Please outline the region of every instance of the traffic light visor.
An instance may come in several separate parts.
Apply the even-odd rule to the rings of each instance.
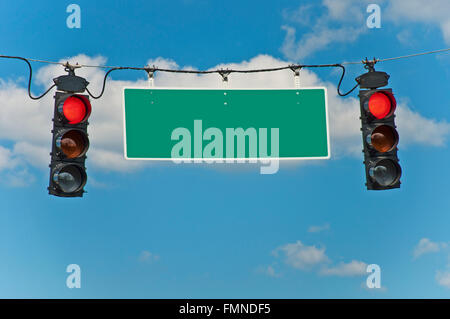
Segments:
[[[381,125],[376,127],[368,137],[369,141],[368,141],[375,150],[382,153],[391,151],[397,146],[399,138],[398,134],[394,127],[387,125]]]
[[[381,186],[385,187],[390,186],[396,183],[400,179],[401,175],[401,169],[399,165],[393,161],[389,159],[383,159],[378,162],[372,167],[369,170],[369,174],[372,179]]]
[[[84,155],[87,151],[89,147],[89,141],[85,133],[79,130],[68,130],[58,137],[56,141],[56,146],[63,152],[66,157],[70,159],[80,157]]]
[[[378,119],[382,119],[391,115],[395,112],[396,102],[394,96],[389,92],[376,92],[370,96],[368,103],[368,110],[374,117]]]
[[[91,107],[90,103],[88,99],[82,96],[78,95],[72,95],[63,101],[63,102],[60,106],[60,111],[64,116],[67,120],[69,124],[78,124],[82,122],[86,121],[89,116],[91,111]]]
[[[53,174],[53,180],[64,193],[71,193],[79,191],[85,184],[87,179],[86,175],[82,169],[82,168],[76,165],[69,164],[62,167],[56,170]]]

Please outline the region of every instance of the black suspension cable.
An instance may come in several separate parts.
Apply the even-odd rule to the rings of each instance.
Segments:
[[[342,74],[339,81],[337,88],[337,92],[339,96],[346,96],[352,92],[358,87],[359,83],[356,84],[351,90],[344,94],[340,92],[340,87],[346,72],[345,67],[341,64],[323,64],[321,65],[292,65],[274,68],[259,69],[243,70],[227,69],[213,70],[191,70],[169,69],[154,67],[113,67],[107,71],[104,77],[101,91],[99,95],[95,96],[86,88],[86,90],[90,96],[94,99],[99,99],[104,93],[106,85],[106,81],[108,76],[112,71],[119,70],[143,70],[147,72],[164,72],[171,73],[194,74],[210,74],[217,73],[221,75],[235,73],[252,73],[271,72],[285,70],[290,69],[294,71],[304,68],[338,67],[342,69]]]
[[[358,87],[359,83],[358,83],[349,91],[345,93],[340,93],[340,88],[346,72],[344,65],[357,64],[362,64],[366,65],[369,61],[352,62],[345,62],[337,64],[298,65],[290,65],[281,67],[260,69],[238,70],[231,69],[209,70],[191,70],[169,69],[154,67],[119,67],[96,65],[76,65],[77,68],[83,67],[104,68],[109,69],[104,76],[102,88],[100,94],[95,97],[86,87],[86,90],[91,97],[98,100],[104,94],[106,86],[106,80],[110,73],[116,70],[141,70],[145,71],[149,74],[157,71],[162,72],[176,73],[193,74],[211,74],[215,73],[219,74],[224,78],[232,73],[249,73],[272,72],[290,69],[298,74],[299,71],[304,68],[336,67],[341,68],[342,72],[337,88],[337,92],[339,96],[346,96],[353,92]],[[29,61],[52,64],[58,64],[66,67],[71,65],[67,63],[33,59],[29,59],[22,57],[0,55],[0,58],[18,59],[26,62],[29,68],[28,94],[32,100],[37,100],[45,96],[56,85],[54,84],[41,95],[34,98],[31,93],[32,67]],[[395,57],[382,59],[375,59],[371,62],[373,63],[396,60],[414,57],[431,54],[442,53],[446,53],[450,52],[450,48],[437,50],[430,51]]]
[[[0,55],[0,58],[4,58],[15,59],[21,60],[26,62],[29,68],[29,72],[28,89],[28,94],[30,98],[34,100],[38,100],[45,96],[50,90],[56,86],[56,84],[54,84],[47,89],[42,95],[36,97],[32,96],[31,91],[32,71],[32,67],[30,63],[27,59],[22,57],[10,56]]]
[[[343,97],[348,95],[354,91],[359,85],[359,83],[356,84],[352,89],[345,93],[341,93],[340,91],[340,87],[342,83],[343,79],[345,75],[346,70],[344,66],[340,64],[336,65],[336,66],[341,68],[342,70],[342,74],[337,87],[337,92],[339,96]]]

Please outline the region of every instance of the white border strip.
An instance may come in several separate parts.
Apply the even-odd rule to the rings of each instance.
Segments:
[[[209,161],[215,162],[220,161],[227,163],[232,163],[238,161],[259,161],[282,160],[317,160],[330,159],[331,155],[330,142],[330,138],[328,106],[328,96],[326,87],[315,87],[293,88],[207,88],[165,87],[123,87],[122,95],[123,101],[123,127],[124,149],[124,158],[127,160],[139,160],[162,161],[178,161],[185,163],[200,161],[204,162]],[[327,149],[328,153],[327,156],[319,157],[278,157],[244,158],[129,158],[127,155],[127,148],[125,110],[125,89],[162,90],[215,90],[219,91],[234,90],[289,90],[296,91],[318,89],[323,89],[325,94],[325,110],[326,118],[327,140]]]

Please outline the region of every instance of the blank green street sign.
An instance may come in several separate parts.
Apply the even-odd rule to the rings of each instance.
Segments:
[[[149,88],[124,88],[124,150],[126,159],[148,160],[196,159],[328,159],[330,155],[326,88],[288,89],[197,89]]]

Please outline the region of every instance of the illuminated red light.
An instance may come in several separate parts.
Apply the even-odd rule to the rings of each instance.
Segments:
[[[370,96],[369,103],[368,107],[369,111],[374,117],[378,119],[382,119],[392,114],[395,109],[395,100],[393,95],[389,95],[381,92],[377,92]]]
[[[62,112],[64,116],[70,124],[78,124],[82,122],[87,119],[90,114],[90,103],[86,100],[79,96],[70,96],[63,102]]]

